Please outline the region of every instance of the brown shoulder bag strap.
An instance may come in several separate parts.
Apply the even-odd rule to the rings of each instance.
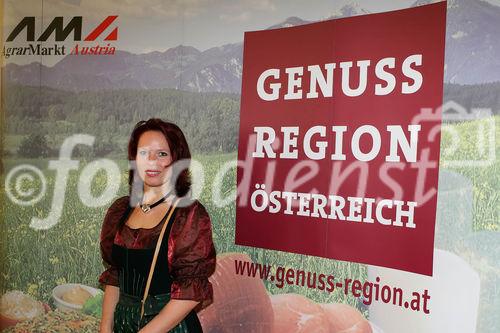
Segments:
[[[163,226],[157,242],[155,251],[153,259],[149,273],[143,298],[141,302],[141,319],[143,318],[144,312],[145,301],[147,297],[155,267],[158,255],[162,242],[165,231],[167,226],[170,222],[171,217],[180,199],[178,197],[173,204],[169,209],[167,219]]]

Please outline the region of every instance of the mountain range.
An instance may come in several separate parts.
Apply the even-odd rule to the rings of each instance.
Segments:
[[[215,47],[202,51],[190,46],[181,45],[162,52],[157,51],[141,54],[119,51],[113,56],[67,56],[50,68],[37,62],[26,65],[9,64],[2,68],[6,83],[36,86],[41,84],[58,89],[76,91],[110,89],[140,89],[171,88],[199,92],[224,92],[239,93],[241,88],[243,43],[236,43]],[[500,13],[500,8],[482,0],[449,0],[447,21],[445,83],[474,84],[500,81]],[[343,7],[325,19],[331,19],[366,14],[370,13],[358,5],[352,4]],[[267,28],[272,29],[302,25],[313,22],[296,17],[290,17],[285,21]],[[419,6],[434,2],[433,0],[418,0],[411,6]]]

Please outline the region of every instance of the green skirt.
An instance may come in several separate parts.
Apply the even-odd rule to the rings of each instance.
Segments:
[[[145,303],[144,312],[142,319],[140,315],[141,305],[141,298],[127,294],[120,293],[120,297],[114,312],[114,333],[136,333],[157,315],[170,299],[170,293],[152,296],[148,296]],[[189,333],[189,331],[185,320],[183,320],[175,327],[168,332],[172,333]]]

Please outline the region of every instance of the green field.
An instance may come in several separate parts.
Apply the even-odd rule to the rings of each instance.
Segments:
[[[0,259],[6,265],[3,271],[4,289],[8,290],[15,289],[24,291],[43,301],[49,301],[51,291],[58,283],[75,282],[97,287],[97,279],[103,268],[100,257],[98,240],[101,225],[105,211],[109,204],[99,208],[89,208],[80,202],[77,191],[77,182],[81,171],[87,162],[82,160],[78,171],[71,171],[67,187],[62,216],[58,224],[49,230],[37,231],[29,227],[30,220],[34,216],[43,218],[49,213],[55,173],[47,168],[48,160],[29,160],[10,159],[4,160],[6,173],[14,166],[24,163],[32,164],[42,169],[47,179],[48,194],[34,206],[18,206],[7,199],[2,207],[3,215],[3,232],[6,243]],[[219,209],[212,203],[210,183],[216,173],[225,162],[236,159],[236,153],[193,157],[204,165],[205,179],[208,183],[203,189],[201,200],[207,208],[212,219],[214,240],[219,254],[226,252],[243,252],[251,256],[254,261],[267,264],[285,266],[308,271],[364,280],[366,276],[366,269],[364,265],[274,251],[238,246],[234,245],[235,203]],[[499,187],[499,162],[497,157],[492,164],[484,167],[459,167],[447,168],[463,175],[473,182],[474,206],[473,221],[474,230],[500,231],[498,210],[500,206]],[[357,301],[351,296],[346,296],[338,291],[331,294],[301,287],[285,285],[282,290],[271,284],[266,284],[271,293],[282,293],[295,292],[305,295],[319,302],[340,301],[355,305]],[[473,138],[468,137],[479,126],[476,122],[453,125],[466,140],[462,142],[471,142]],[[482,157],[472,148],[463,143],[453,157],[475,158]],[[105,174],[98,174],[93,181],[92,187],[94,195],[98,195],[106,185]],[[235,169],[225,178],[222,193],[227,193],[235,189],[236,185]],[[119,195],[127,194],[127,165],[125,161],[118,161],[122,172],[122,181]],[[500,152],[499,117],[496,117],[495,144],[496,157]],[[449,144],[450,138],[444,133],[442,142],[444,147]]]
[[[9,201],[6,202],[4,219],[7,247],[1,258],[7,266],[3,274],[7,290],[13,289],[22,290],[41,300],[49,301],[51,291],[58,283],[75,282],[97,287],[97,279],[103,268],[100,257],[98,240],[101,225],[107,206],[100,208],[88,208],[79,201],[77,190],[77,184],[80,171],[86,164],[82,162],[78,171],[71,171],[62,216],[59,223],[48,230],[36,231],[29,227],[31,217],[35,216],[44,218],[48,213],[52,196],[51,191],[34,207],[26,207],[18,206]],[[366,275],[362,265],[319,258],[234,245],[235,207],[234,203],[221,208],[214,206],[211,199],[211,188],[208,183],[203,189],[201,200],[207,208],[212,219],[214,241],[218,253],[237,252],[247,253],[254,261],[265,264],[278,265],[320,273],[333,274],[343,277],[362,278]],[[296,286],[286,286],[280,289],[269,283],[268,287],[271,293],[297,292],[319,301],[342,301],[355,304],[355,300],[342,294],[328,293]],[[205,178],[208,182],[225,162],[236,158],[235,154],[193,157],[202,163],[206,172]],[[48,189],[53,187],[54,175],[47,167],[47,161],[8,160],[6,164],[7,170],[21,163],[35,164],[46,171]],[[235,169],[224,178],[222,193],[227,193],[236,187]],[[105,176],[103,172],[94,178],[93,193],[97,196],[105,185]],[[119,165],[123,171],[122,184],[120,195],[126,195],[126,161],[120,161]]]

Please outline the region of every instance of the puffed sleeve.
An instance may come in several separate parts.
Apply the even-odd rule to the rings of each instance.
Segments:
[[[195,300],[200,302],[196,308],[197,312],[213,302],[213,291],[212,286],[208,279],[215,270],[216,260],[216,253],[212,238],[211,222],[208,213],[201,203],[194,201],[193,204],[187,207],[180,208],[174,221],[169,239],[169,264],[173,281],[171,288],[171,299]]]
[[[100,237],[100,249],[101,255],[105,269],[103,273],[100,276],[98,281],[102,284],[107,285],[119,286],[118,269],[114,264],[112,258],[112,247],[114,239],[120,219],[126,210],[129,203],[128,196],[117,199],[111,206],[110,206],[106,213],[101,230]]]

